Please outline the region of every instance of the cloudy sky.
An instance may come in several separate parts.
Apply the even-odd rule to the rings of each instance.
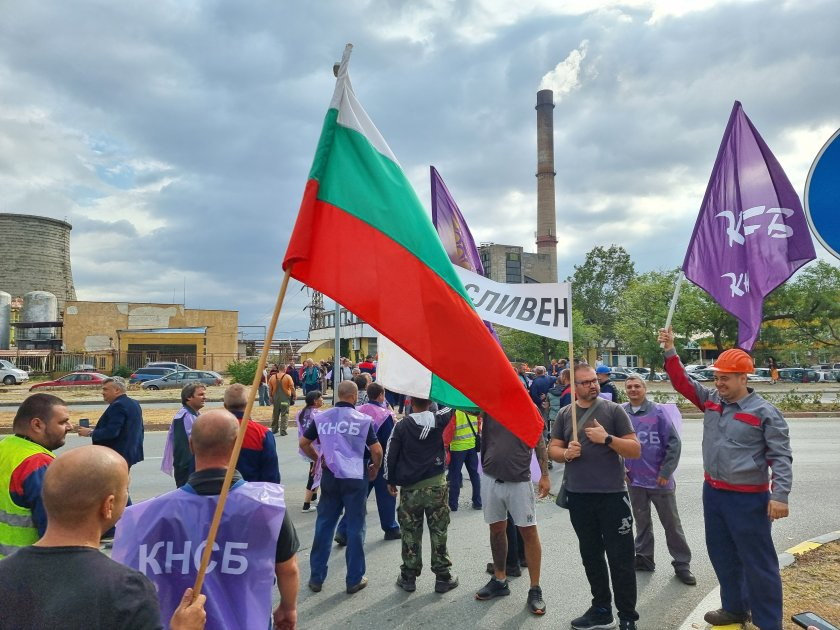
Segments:
[[[412,0],[294,2],[185,0],[133,2],[44,0],[3,3],[0,38],[0,211],[43,215],[71,221],[72,268],[80,300],[179,301],[185,284],[187,307],[239,309],[241,325],[266,325],[279,287],[281,263],[334,83],[332,67],[348,41],[355,44],[350,69],[356,93],[428,206],[428,164],[437,166],[478,240],[519,245],[535,252],[536,206],[536,90],[554,88],[559,275],[564,278],[594,245],[622,244],[642,271],[680,265],[734,99],[740,101],[800,192],[816,152],[840,125],[840,47],[837,43],[840,4],[835,1],[596,0]],[[276,337],[306,337],[308,291],[293,282]],[[364,254],[348,242],[342,264],[363,264]]]

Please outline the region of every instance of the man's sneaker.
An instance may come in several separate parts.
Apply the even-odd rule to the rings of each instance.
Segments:
[[[284,436],[288,435],[287,431],[285,430],[281,430],[280,433],[281,436]]]
[[[336,534],[334,538],[334,541],[340,546],[345,546],[347,545],[347,541],[346,537],[340,534]]]
[[[517,566],[512,566],[508,565],[506,568],[506,577],[521,577],[521,568]],[[494,564],[491,562],[487,564],[486,571],[488,574],[493,575],[495,574]]]
[[[571,621],[571,627],[576,630],[605,630],[614,628],[616,624],[610,609],[603,608],[592,606],[581,616]]]
[[[714,626],[723,626],[733,624],[745,623],[751,619],[751,616],[749,612],[739,613],[732,613],[721,608],[719,609],[707,612],[704,616],[704,620],[708,623]]]
[[[354,594],[366,587],[368,583],[368,580],[364,575],[358,583],[353,585],[347,586],[346,590],[347,594]]]
[[[697,581],[693,573],[688,569],[685,568],[676,570],[676,577],[684,584],[693,586],[697,584]]]
[[[510,591],[508,581],[500,581],[493,577],[490,581],[475,594],[475,598],[479,600],[488,600],[500,596],[506,596],[510,595]]]
[[[536,615],[543,615],[546,611],[546,606],[542,596],[542,589],[538,586],[534,586],[529,589],[527,603],[530,612]]]
[[[305,513],[316,512],[317,510],[315,506],[310,504],[311,505],[305,506],[302,508],[302,512]]]
[[[626,619],[619,619],[619,630],[638,630],[634,620]]]
[[[401,540],[401,531],[399,527],[398,528],[390,529],[384,533],[384,540]]]
[[[635,563],[635,571],[653,572],[655,569],[655,563],[650,559],[646,557],[640,555],[636,555],[634,563]]]
[[[435,583],[435,592],[440,593],[445,593],[455,588],[459,585],[458,577],[451,574],[448,576],[437,576]]]
[[[414,592],[416,589],[416,580],[415,576],[407,576],[401,572],[396,581],[397,586],[407,592]]]

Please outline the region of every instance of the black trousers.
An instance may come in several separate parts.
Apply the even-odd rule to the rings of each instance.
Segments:
[[[579,541],[579,549],[593,598],[591,605],[609,609],[614,598],[619,618],[637,620],[639,616],[635,609],[637,597],[637,589],[634,562],[635,557],[632,510],[627,493],[578,493],[568,492],[570,519]],[[610,588],[610,577],[612,581],[612,594]]]

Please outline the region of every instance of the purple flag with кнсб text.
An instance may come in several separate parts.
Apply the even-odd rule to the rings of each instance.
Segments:
[[[483,267],[480,256],[471,233],[463,216],[437,170],[430,165],[432,212],[432,220],[444,248],[453,264],[474,272],[480,275],[484,275]],[[501,343],[493,327],[488,321],[484,322],[493,337],[497,342]]]
[[[816,256],[800,200],[780,165],[744,112],[740,102],[736,101],[727,125],[683,265],[685,276],[708,293],[727,311],[739,320],[739,346],[746,351],[751,350],[759,333],[765,296],[783,283],[798,269]]]

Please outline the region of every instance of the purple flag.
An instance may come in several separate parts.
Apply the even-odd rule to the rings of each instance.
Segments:
[[[430,165],[431,194],[432,204],[432,220],[444,248],[453,264],[474,272],[480,275],[484,275],[484,271],[480,256],[471,233],[464,218],[437,170]],[[492,336],[501,345],[500,341],[491,323],[484,322]]]
[[[739,347],[750,352],[759,333],[765,296],[785,281],[799,268],[816,257],[814,248],[800,201],[783,170],[743,110],[740,102],[735,101],[683,264],[685,276],[708,293],[728,312],[739,320]]]
[[[453,264],[482,275],[484,274],[480,256],[470,231],[463,216],[435,167],[430,165],[431,179],[432,219],[444,248]]]

